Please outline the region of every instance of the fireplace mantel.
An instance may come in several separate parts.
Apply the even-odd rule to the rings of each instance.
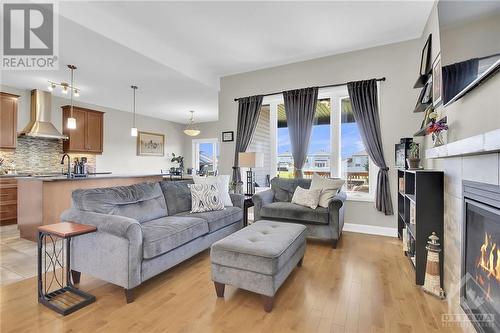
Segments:
[[[439,147],[428,149],[424,152],[427,159],[434,159],[455,157],[462,156],[486,154],[500,151],[500,129],[489,132],[453,142]]]

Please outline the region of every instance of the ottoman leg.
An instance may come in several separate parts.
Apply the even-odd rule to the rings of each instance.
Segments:
[[[216,290],[217,297],[224,297],[225,284],[217,282],[214,281],[215,290]]]
[[[273,297],[262,295],[263,302],[264,306],[264,310],[267,312],[271,312],[273,308],[274,298],[275,297]]]

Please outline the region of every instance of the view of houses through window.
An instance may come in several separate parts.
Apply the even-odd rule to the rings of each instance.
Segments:
[[[302,169],[305,178],[310,178],[314,172],[327,177],[340,177],[346,180],[345,191],[353,193],[368,193],[370,189],[369,182],[369,176],[370,162],[353,115],[350,99],[346,97],[341,99],[339,105],[340,113],[333,113],[339,117],[332,116],[332,104],[330,98],[318,100],[314,122],[306,161]],[[279,104],[277,110],[277,176],[285,178],[294,177],[294,166],[284,104]],[[340,134],[340,145],[332,140],[332,125]],[[340,171],[336,165],[335,160],[340,161]]]
[[[217,169],[218,151],[218,139],[202,139],[196,140],[196,138],[193,142],[193,165],[193,173],[203,175],[214,175]]]

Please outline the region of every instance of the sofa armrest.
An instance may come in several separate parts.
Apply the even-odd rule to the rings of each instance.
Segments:
[[[78,210],[73,208],[63,212],[61,215],[61,221],[66,222],[73,222],[75,223],[91,225],[96,227],[98,232],[105,232],[128,240],[138,244],[142,243],[142,228],[140,224],[137,220],[123,216],[104,214]]]
[[[230,192],[230,197],[233,204],[233,206],[243,209],[244,202],[245,196],[241,194],[231,193]]]
[[[328,207],[329,215],[329,224],[332,229],[333,234],[335,239],[339,239],[344,225],[344,215],[345,203],[347,196],[345,192],[339,192],[329,203]]]
[[[252,200],[254,204],[254,220],[257,221],[261,219],[260,210],[261,212],[262,207],[273,202],[274,196],[274,190],[270,189],[263,191],[257,193],[252,196]]]
[[[115,284],[127,289],[131,289],[142,283],[141,275],[143,256],[143,240],[142,227],[136,220],[122,216],[103,214],[78,210],[73,208],[61,213],[61,221],[92,225],[97,227],[97,232],[91,233],[74,238],[71,243],[71,268],[75,270]]]

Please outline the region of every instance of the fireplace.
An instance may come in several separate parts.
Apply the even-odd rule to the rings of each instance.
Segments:
[[[462,254],[460,301],[461,306],[467,314],[478,332],[500,332],[500,186],[473,182],[463,181],[464,207]]]

